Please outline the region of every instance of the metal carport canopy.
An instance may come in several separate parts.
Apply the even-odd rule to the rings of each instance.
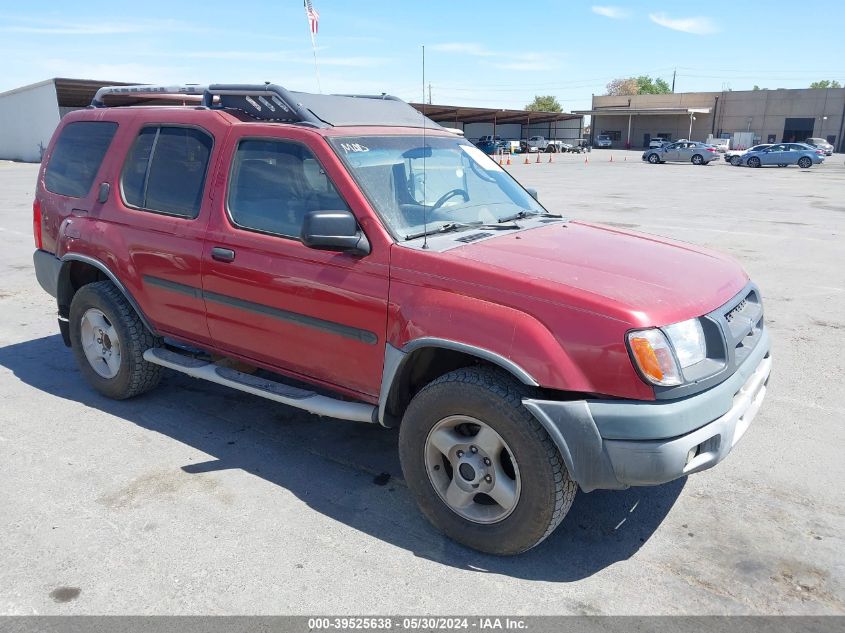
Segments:
[[[440,123],[454,122],[463,123],[472,123],[493,122],[497,124],[518,123],[525,125],[536,123],[547,123],[581,118],[580,114],[505,109],[470,107],[451,106],[434,104],[410,103],[413,107],[422,112],[429,118]]]

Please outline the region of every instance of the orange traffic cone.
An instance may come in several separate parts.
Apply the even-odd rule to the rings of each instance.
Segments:
[[[552,163],[553,161],[553,154],[551,153],[549,153],[549,158],[548,163]]]
[[[529,158],[527,152],[524,159],[524,164],[526,165],[530,164]]]
[[[509,153],[507,156],[506,164],[507,166],[511,166],[511,156]]]
[[[540,157],[540,153],[538,150],[537,155],[536,163],[540,164],[539,163],[541,162]]]
[[[503,159],[501,154],[500,153],[498,163],[500,167],[503,166]]]
[[[588,163],[588,157],[585,156],[584,163],[586,166]]]

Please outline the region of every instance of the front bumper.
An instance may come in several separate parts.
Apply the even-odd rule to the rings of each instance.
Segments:
[[[724,459],[743,436],[759,410],[765,395],[772,362],[767,335],[756,347],[753,354],[733,376],[716,386],[692,396],[674,401],[550,401],[524,399],[523,403],[545,428],[557,445],[571,475],[585,492],[597,489],[622,489],[632,486],[657,485],[710,468]],[[668,437],[665,430],[674,424],[681,433]],[[628,429],[630,438],[620,437],[620,429]],[[643,437],[645,428],[651,437]]]

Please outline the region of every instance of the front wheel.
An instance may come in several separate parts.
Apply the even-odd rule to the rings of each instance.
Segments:
[[[729,161],[732,166],[740,166],[742,162],[741,157],[739,156],[732,156]]]
[[[648,157],[647,159],[650,164],[657,164],[661,161],[660,160],[659,156],[655,153],[651,153]]]
[[[812,161],[809,157],[803,156],[805,157],[801,157],[798,161],[798,166],[803,169],[806,169],[812,166]]]
[[[400,428],[399,449],[405,479],[421,510],[434,525],[452,539],[483,552],[501,555],[517,554],[536,546],[556,528],[571,507],[577,489],[556,447],[544,429],[523,405],[524,388],[503,372],[485,368],[465,368],[448,373],[426,386],[414,397],[405,414]]]
[[[143,354],[148,348],[161,346],[161,340],[148,331],[133,308],[119,290],[109,281],[99,281],[84,286],[75,293],[70,306],[69,321],[71,345],[81,372],[92,387],[107,397],[120,400],[135,396],[154,388],[160,380],[163,368],[143,360]]]

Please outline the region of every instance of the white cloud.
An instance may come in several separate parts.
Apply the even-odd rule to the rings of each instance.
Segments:
[[[433,45],[429,48],[434,51],[464,54],[480,57],[491,57],[497,54],[478,43],[464,42],[453,42]]]
[[[630,14],[629,10],[614,6],[607,6],[595,5],[591,7],[593,13],[606,17],[614,19],[618,19],[627,18]]]
[[[714,33],[719,30],[710,18],[704,17],[670,18],[666,13],[655,13],[648,15],[651,21],[663,27],[678,31],[694,34],[702,35]]]

